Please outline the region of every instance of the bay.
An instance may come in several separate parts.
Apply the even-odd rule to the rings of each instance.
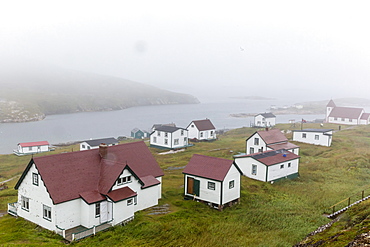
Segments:
[[[129,136],[132,129],[137,128],[149,131],[153,124],[175,123],[177,127],[182,127],[186,128],[191,121],[209,118],[218,130],[225,129],[231,129],[243,127],[249,127],[254,117],[239,118],[231,117],[230,114],[237,113],[256,113],[267,112],[271,105],[281,106],[295,104],[286,100],[257,100],[235,99],[222,99],[215,101],[211,101],[198,104],[170,105],[163,105],[135,107],[117,111],[97,112],[90,112],[55,115],[47,116],[44,120],[35,122],[15,123],[0,123],[0,154],[8,154],[13,152],[19,142],[48,141],[52,144],[55,144],[110,137]],[[294,119],[299,122],[303,117],[306,120],[323,119],[325,115],[278,115],[276,119],[276,123],[288,123],[290,119]]]

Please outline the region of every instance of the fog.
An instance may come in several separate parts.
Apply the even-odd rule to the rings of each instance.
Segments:
[[[0,61],[30,61],[55,65],[65,68],[115,76],[179,92],[192,94],[202,100],[239,96],[260,96],[311,100],[344,97],[367,97],[369,89],[370,37],[367,26],[370,22],[370,16],[367,12],[368,3],[364,1],[349,2],[344,1],[77,1],[2,1],[0,8]]]

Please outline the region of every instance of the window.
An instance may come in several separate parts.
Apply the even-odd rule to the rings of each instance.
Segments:
[[[29,211],[29,198],[22,196],[21,197],[21,208],[27,211]]]
[[[133,199],[132,198],[127,200],[127,204],[128,206],[133,204]]]
[[[154,136],[153,139],[153,143],[156,143],[157,141],[157,137]]]
[[[284,164],[282,164],[281,166],[280,164],[280,169],[283,169],[284,168]]]
[[[288,166],[289,169],[291,167],[291,163],[289,161]]]
[[[315,135],[315,140],[319,140],[319,135]]]
[[[234,188],[235,182],[236,181],[232,180],[230,181],[229,182],[229,189],[230,189]]]
[[[302,138],[306,138],[306,133],[302,133]]]
[[[257,151],[262,152],[263,152],[263,147],[262,147]]]
[[[210,136],[213,136],[213,131],[210,131]]]
[[[96,203],[95,206],[95,217],[100,217],[100,203]]]
[[[341,121],[345,121],[345,118],[341,118]]]
[[[29,147],[29,151],[32,151],[32,147]]]
[[[192,124],[191,127],[194,128],[194,124]]]
[[[126,177],[121,177],[117,179],[117,185],[121,185],[123,184],[130,183],[131,181],[131,176],[124,176]]]
[[[252,147],[250,147],[250,154],[253,154],[254,152],[254,148]]]
[[[254,145],[259,145],[259,138],[255,138],[254,141]]]
[[[82,148],[85,149],[85,145],[82,145]]]
[[[168,137],[168,133],[166,131],[164,135],[166,137]]]
[[[89,146],[86,148],[89,150],[92,148]]]
[[[203,137],[203,132],[200,132],[200,137]]]
[[[181,130],[181,136],[185,135],[184,134],[184,130]]]
[[[184,137],[184,144],[188,143],[187,142],[187,137]]]
[[[44,205],[43,206],[43,218],[47,220],[51,221],[51,207]]]
[[[161,134],[159,130],[157,133],[157,136],[161,136]]]
[[[257,165],[253,164],[252,165],[252,175],[256,175],[257,173]]]
[[[334,120],[337,121],[337,117],[334,117]]]
[[[352,119],[349,119],[349,122],[352,122]]]
[[[215,190],[215,183],[213,182],[208,182],[208,189],[211,190]]]
[[[164,142],[165,145],[169,144],[168,143],[168,139],[165,139]]]
[[[174,145],[179,145],[179,139],[174,139]]]
[[[32,176],[32,181],[33,185],[39,186],[38,185],[39,180],[38,182],[38,180],[39,178],[37,173],[33,173]]]

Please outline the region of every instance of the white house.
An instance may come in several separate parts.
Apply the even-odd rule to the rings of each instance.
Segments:
[[[50,146],[49,142],[45,141],[40,141],[38,142],[34,142],[18,143],[17,148],[17,149],[13,151],[14,154],[19,155],[36,154],[34,153],[46,152],[50,151]]]
[[[111,138],[107,138],[97,139],[87,140],[80,143],[80,151],[92,149],[96,149],[99,148],[100,144],[104,143],[105,144],[108,146],[111,146],[116,145],[119,143],[118,140],[112,137]]]
[[[299,146],[294,144],[290,143],[283,133],[278,129],[268,129],[261,131],[257,131],[249,137],[246,141],[246,153],[247,155],[266,151],[271,150],[277,150],[284,149],[292,152],[298,155],[299,153]]]
[[[293,141],[295,141],[312,144],[326,146],[328,147],[331,146],[332,141],[333,129],[305,129],[301,130],[293,130]]]
[[[253,127],[272,127],[276,125],[276,117],[274,114],[270,113],[261,113],[254,116],[254,123]]]
[[[185,178],[185,198],[205,202],[214,207],[216,207],[221,210],[225,206],[239,202],[240,194],[240,178],[241,172],[232,160],[211,157],[202,155],[194,154],[183,171]]]
[[[150,134],[150,146],[162,149],[175,149],[187,147],[189,146],[188,139],[188,132],[186,129],[177,127],[167,126],[163,125],[163,126],[156,127],[154,131]]]
[[[365,112],[363,108],[347,107],[340,107],[336,106],[333,100],[330,100],[326,107],[326,122],[331,123],[337,124],[356,125],[365,125],[370,124],[370,114]]]
[[[250,178],[266,182],[270,182],[279,180],[285,178],[295,178],[299,176],[299,156],[293,153],[283,149],[281,150],[275,150],[267,151],[260,153],[248,155],[234,155],[235,162],[244,175]]]
[[[186,129],[188,130],[189,134],[188,138],[190,139],[199,140],[215,140],[216,138],[216,132],[215,134],[216,129],[215,127],[209,119],[205,119],[203,120],[195,120],[190,123],[187,127]]]
[[[144,142],[130,143],[112,146],[102,145],[97,149],[51,155],[32,158],[15,187],[18,191],[18,201],[8,205],[8,212],[37,224],[42,227],[58,233],[68,240],[78,239],[115,225],[125,223],[133,219],[135,212],[156,205],[161,197],[161,178],[164,174]]]

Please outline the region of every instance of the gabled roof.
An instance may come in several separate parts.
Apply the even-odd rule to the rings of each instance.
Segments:
[[[105,200],[106,198],[96,190],[92,191],[89,191],[80,193],[80,197],[87,203],[90,204]]]
[[[301,157],[293,153],[283,149],[280,150],[277,150],[267,151],[255,154],[248,155],[242,156],[238,156],[238,158],[249,157],[254,159],[266,165],[267,166],[273,165],[281,163],[300,158]]]
[[[154,124],[152,127],[152,129],[155,129],[161,126],[169,126],[176,127],[176,124],[174,123],[170,123],[166,124]]]
[[[130,188],[126,186],[126,187],[121,188],[116,190],[114,190],[108,193],[107,195],[112,201],[116,202],[133,197],[137,195],[137,193],[135,192]]]
[[[293,132],[313,132],[320,133],[324,133],[329,132],[334,130],[332,129],[303,129],[301,130],[293,130]]]
[[[107,147],[108,153],[107,157],[102,159],[99,154],[99,149],[92,149],[83,151],[35,157],[31,160],[15,187],[17,190],[31,166],[35,164],[38,171],[54,204],[60,203],[81,197],[88,201],[99,199],[96,193],[91,194],[94,190],[103,195],[107,195],[124,169],[129,169],[132,174],[136,177],[143,186],[146,184],[141,180],[148,176],[158,177],[165,175],[144,142],[134,142]],[[90,200],[90,196],[94,198]]]
[[[169,126],[161,125],[163,126],[157,126],[159,127],[155,128],[155,130],[160,131],[172,133],[176,131],[181,129],[184,130],[185,130],[184,128]]]
[[[283,149],[288,150],[298,148],[300,147],[292,143],[288,142],[284,142],[282,143],[273,144],[267,145],[267,146],[273,150],[279,150]]]
[[[363,113],[360,119],[364,120],[368,120],[370,116],[370,113]]]
[[[36,142],[31,142],[21,143],[17,144],[20,145],[22,147],[27,147],[36,146],[40,146],[49,145],[49,142],[45,141],[40,141]]]
[[[246,140],[248,140],[257,133],[263,140],[266,144],[266,145],[278,143],[283,142],[287,142],[288,140],[285,136],[280,130],[281,129],[270,129],[268,130],[258,131],[256,132],[251,136]]]
[[[336,106],[333,100],[330,100],[327,105],[327,107],[336,107]]]
[[[256,115],[255,116],[255,117],[261,115],[265,118],[275,118],[276,116],[274,114],[270,113],[261,113]]]
[[[102,143],[104,143],[108,145],[114,144],[118,144],[118,140],[112,137],[113,138],[106,138],[90,140],[86,140],[85,142],[89,144],[91,146],[98,146]]]
[[[187,165],[183,171],[183,173],[210,179],[218,181],[223,181],[228,172],[233,164],[234,164],[233,160],[212,157],[196,154],[194,154]]]
[[[345,118],[352,119],[359,119],[364,111],[363,108],[344,107],[336,107],[330,112],[329,117]]]
[[[215,127],[209,119],[205,119],[203,120],[196,120],[192,121],[199,131],[212,130],[216,129],[215,128]],[[188,127],[192,124],[190,123]]]

